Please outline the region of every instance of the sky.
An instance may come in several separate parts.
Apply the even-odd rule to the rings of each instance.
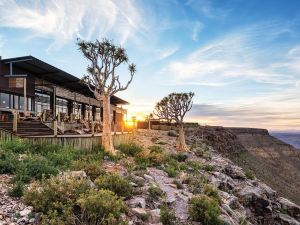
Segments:
[[[213,125],[266,128],[272,131],[281,130],[300,131],[300,0],[294,0],[150,0],[59,0],[22,1],[18,0],[0,0],[0,55],[4,58],[32,55],[80,78],[86,73],[87,62],[78,50],[76,43],[77,37],[93,41],[97,39],[107,38],[126,48],[130,61],[137,65],[137,73],[129,89],[116,95],[129,101],[129,114],[141,116],[150,113],[158,101],[171,92],[187,92],[191,91],[195,93],[193,109],[188,113],[186,121],[194,121],[207,125]],[[130,75],[124,70],[119,70],[120,75],[125,81]]]

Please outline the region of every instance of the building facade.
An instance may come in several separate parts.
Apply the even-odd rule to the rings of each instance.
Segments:
[[[69,117],[73,117],[78,120],[95,120],[93,121],[102,120],[103,111],[101,107],[100,102],[96,100],[86,85],[80,82],[80,79],[66,72],[51,65],[32,56],[25,56],[16,58],[0,59],[0,121],[8,119],[12,112],[16,111],[23,115],[37,116],[46,111],[50,112],[56,119],[60,115],[65,115]],[[111,96],[111,103],[112,123],[118,131],[121,129],[125,114],[127,113],[122,106],[129,103],[115,96]]]

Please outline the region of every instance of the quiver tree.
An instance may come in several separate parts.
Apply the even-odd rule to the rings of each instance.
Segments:
[[[136,71],[136,67],[135,64],[129,64],[129,60],[124,48],[115,45],[111,41],[104,39],[101,41],[97,40],[94,42],[87,42],[83,40],[78,40],[79,49],[90,63],[87,68],[87,74],[81,79],[88,87],[103,107],[103,124],[102,144],[106,151],[115,154],[112,138],[111,127],[110,98],[118,92],[126,90],[131,82]],[[122,86],[119,75],[116,69],[122,65],[127,65],[130,76],[129,80]]]
[[[183,121],[186,114],[192,107],[192,99],[194,95],[194,93],[190,92],[188,93],[172,93],[165,97],[159,102],[157,103],[155,107],[154,114],[161,119],[171,122],[173,121],[177,123],[179,126],[179,134],[177,143],[177,147],[178,151],[185,151],[189,150],[185,142],[185,139],[183,127]]]

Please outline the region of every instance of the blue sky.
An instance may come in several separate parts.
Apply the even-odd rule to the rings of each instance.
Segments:
[[[194,106],[186,121],[197,121],[203,124],[231,126],[263,127],[273,130],[300,130],[300,1],[296,0],[247,0],[210,0],[153,0],[149,1],[135,0],[103,0],[69,1],[65,0],[55,1],[32,1],[0,0],[0,54],[3,58],[32,55],[79,77],[84,74],[87,63],[80,54],[75,43],[77,37],[89,40],[106,37],[112,39],[126,48],[131,61],[137,64],[137,74],[128,90],[118,94],[131,102],[129,109],[131,113],[140,115],[151,112],[156,102],[169,93],[176,91],[195,91]],[[125,79],[127,75],[122,69],[120,72]]]

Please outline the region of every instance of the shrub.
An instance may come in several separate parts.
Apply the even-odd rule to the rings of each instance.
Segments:
[[[150,151],[150,153],[162,153],[163,151],[163,150],[160,146],[154,145],[150,146],[148,148]]]
[[[24,199],[27,204],[32,205],[35,211],[42,213],[42,224],[73,224],[74,213],[73,211],[75,207],[76,202],[80,195],[86,192],[90,189],[90,183],[84,180],[79,180],[75,178],[63,179],[56,177],[51,177],[50,179],[44,180],[37,182],[32,185],[31,189],[27,190],[24,195]]]
[[[195,154],[196,156],[201,157],[210,158],[211,156],[209,147],[206,143],[202,142],[192,145],[191,149]]]
[[[188,186],[190,191],[194,194],[198,194],[202,193],[203,188],[204,186],[207,182],[207,180],[202,176],[198,174],[194,175],[189,175],[189,176],[187,180]]]
[[[112,191],[118,195],[119,196],[128,197],[131,195],[132,191],[132,187],[130,183],[125,179],[117,174],[113,173],[108,173],[98,177],[95,181],[96,186],[100,189],[106,189]]]
[[[188,168],[189,167],[188,169],[194,172],[196,172],[200,170],[201,168],[201,163],[196,161],[188,161],[187,164]]]
[[[167,143],[168,142],[161,141],[159,142],[157,142],[157,144],[162,145],[166,145]]]
[[[176,167],[175,167],[172,165],[168,165],[166,169],[165,170],[167,173],[169,177],[176,177],[178,175],[178,171],[177,171]]]
[[[253,171],[251,170],[247,170],[245,173],[245,175],[247,178],[252,180],[255,179],[255,175]]]
[[[179,153],[177,154],[173,154],[172,157],[173,158],[179,162],[185,162],[188,157],[188,155],[184,153]]]
[[[134,156],[143,151],[143,148],[140,146],[134,143],[130,143],[128,144],[123,144],[119,145],[118,149],[123,153],[129,156]]]
[[[141,152],[135,156],[135,161],[138,165],[140,168],[145,169],[149,166],[159,166],[166,162],[167,160],[167,156],[163,153],[159,151],[158,150],[158,149],[152,150],[152,151],[149,149]]]
[[[220,220],[218,218],[221,212],[217,201],[205,195],[198,195],[200,196],[195,196],[190,199],[189,202],[189,213],[193,221],[201,222],[201,224],[206,225],[216,225],[220,224]]]
[[[174,184],[176,185],[177,189],[183,189],[183,185],[180,181],[176,180],[174,180],[173,183]]]
[[[125,207],[122,200],[119,198],[112,192],[108,190],[100,190],[96,191],[91,189],[90,191],[81,195],[77,202],[81,210],[81,214],[80,219],[83,224],[95,224],[104,225],[113,224],[117,225],[120,224],[124,224],[121,219],[121,213],[125,211]]]
[[[175,212],[166,205],[163,205],[160,209],[160,221],[161,221],[163,225],[176,225],[177,223],[177,219],[175,215]]]
[[[58,174],[58,170],[53,166],[50,163],[45,157],[36,155],[31,155],[33,156],[29,156],[23,161],[23,165],[25,170],[21,171],[21,173],[26,173],[22,175],[28,176],[35,179],[40,180],[44,177],[47,178],[48,178],[52,175],[54,175]]]
[[[98,177],[101,175],[102,175],[106,172],[102,169],[101,164],[101,162],[97,161],[89,161],[77,160],[72,163],[72,169],[77,170],[81,170],[85,171],[85,172],[90,178],[93,181]]]
[[[15,157],[12,153],[8,151],[0,150],[0,174],[14,174],[17,169],[18,160]]]
[[[174,130],[169,130],[171,131],[168,131],[167,135],[168,133],[168,136],[174,137],[178,137],[178,133]]]
[[[154,186],[150,186],[152,187],[149,187],[148,191],[149,195],[149,199],[152,200],[159,200],[159,198],[163,196],[163,191],[159,188]]]
[[[23,196],[24,189],[24,185],[23,183],[19,181],[20,182],[16,182],[12,188],[12,190],[11,188],[8,192],[9,196],[13,197],[17,197],[19,198]]]
[[[206,164],[202,166],[202,169],[208,172],[214,171],[215,170],[215,166],[207,164]]]
[[[2,142],[0,143],[0,147],[4,150],[9,151],[15,153],[19,153],[19,154],[27,152],[27,151],[36,149],[36,146],[30,144],[20,139],[17,139],[13,141],[8,141]]]
[[[212,198],[218,202],[219,204],[221,203],[221,199],[216,188],[213,186],[212,185],[206,184],[203,189],[203,193],[208,196]]]

